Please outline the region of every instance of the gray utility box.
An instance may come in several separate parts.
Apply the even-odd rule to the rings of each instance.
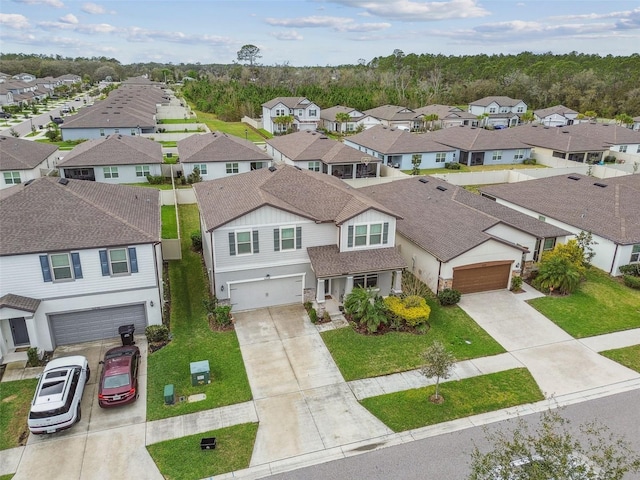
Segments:
[[[192,362],[190,364],[190,369],[192,385],[193,386],[205,385],[210,383],[210,369],[208,360],[202,360],[204,361]]]

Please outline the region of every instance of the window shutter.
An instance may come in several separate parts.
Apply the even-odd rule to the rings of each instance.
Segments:
[[[387,222],[386,221],[383,225],[383,236],[382,243],[387,245],[388,241],[389,223]]]
[[[81,266],[79,253],[71,253],[71,258],[73,266],[74,274],[75,279],[79,279],[83,278]]]
[[[46,255],[40,255],[40,261],[43,277],[44,282],[52,282],[52,278],[49,263],[48,256]]]
[[[107,250],[100,250],[99,252],[101,265],[102,273],[103,276],[109,276],[110,274],[109,263],[108,259]]]
[[[130,269],[131,273],[138,273],[138,266],[136,248],[134,247],[129,247],[128,250],[129,255]]]
[[[301,249],[302,247],[302,236],[301,227],[299,226],[297,227],[296,228],[296,249]]]
[[[235,236],[234,232],[229,232],[228,236],[229,238],[229,249],[231,257],[236,255]]]
[[[276,251],[276,252],[280,250],[280,246],[279,229],[277,228],[275,229],[274,230],[274,251]]]
[[[354,228],[352,225],[348,227],[348,247],[353,247],[353,240]]]
[[[255,230],[252,232],[253,238],[253,253],[259,253],[259,239],[258,232],[259,231]]]

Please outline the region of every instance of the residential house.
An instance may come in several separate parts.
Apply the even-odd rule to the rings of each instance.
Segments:
[[[594,241],[593,250],[595,254],[591,263],[596,267],[612,275],[620,275],[619,266],[640,262],[640,208],[640,175],[631,175],[609,178],[602,180],[579,174],[570,174],[501,185],[485,186],[481,188],[482,195],[518,211],[564,229],[576,235],[582,232],[591,232]]]
[[[425,131],[458,126],[478,126],[478,121],[476,116],[459,108],[459,107],[435,104],[415,109],[416,117],[417,121],[421,120],[422,122],[420,129]],[[435,120],[425,120],[425,117],[432,117],[434,116],[438,118]]]
[[[433,141],[431,136],[426,134],[414,134],[402,129],[391,128],[380,125],[344,139],[344,144],[357,150],[362,153],[378,158],[386,165],[403,170],[412,170],[415,161],[421,169],[444,167],[445,163],[456,162],[457,149]]]
[[[422,126],[422,117],[410,108],[388,104],[367,110],[363,113],[379,120],[380,124],[387,127],[410,131],[418,129]]]
[[[320,126],[324,130],[332,132],[351,133],[358,131],[360,129],[366,129],[375,125],[382,124],[380,120],[350,107],[340,106],[335,106],[321,111]],[[339,114],[345,114],[349,114],[349,122],[340,121],[335,117]]]
[[[0,106],[14,105],[15,101],[13,93],[7,86],[6,82],[0,82]]]
[[[162,146],[158,143],[149,139],[117,134],[101,138],[89,140],[78,145],[64,156],[58,165],[61,177],[74,179],[95,181],[106,183],[147,183],[147,176],[162,176],[161,166],[163,159]]]
[[[12,78],[20,81],[30,83],[28,82],[33,82],[36,80],[36,76],[32,74],[23,72],[12,76]]]
[[[535,121],[538,123],[548,127],[560,127],[574,124],[576,122],[579,112],[568,108],[562,105],[558,105],[547,108],[541,109],[533,111]]]
[[[34,82],[27,82],[13,79],[7,81],[2,84],[3,90],[6,89],[7,92],[11,92],[13,100],[12,105],[18,105],[27,106],[37,102],[41,99],[47,96],[46,92],[38,92],[38,85]]]
[[[380,176],[380,160],[376,157],[362,153],[337,141],[333,140],[319,132],[303,131],[280,136],[266,140],[267,152],[276,163],[286,163],[301,168],[324,173],[343,179],[367,178]]]
[[[321,108],[305,97],[277,97],[262,105],[262,112],[263,128],[273,134],[281,134],[291,129],[299,131],[306,130],[316,130],[320,124]],[[286,116],[292,116],[292,124],[284,124],[273,121],[278,117],[283,117]]]
[[[221,179],[198,183],[193,186],[200,211],[204,260],[208,274],[211,292],[221,300],[230,302],[235,311],[302,302],[306,299],[322,302],[328,294],[340,301],[356,286],[376,288],[381,296],[401,290],[401,270],[407,265],[395,248],[395,231],[397,214],[332,176],[283,164]]]
[[[527,106],[524,101],[504,96],[488,96],[470,103],[467,110],[481,120],[480,126],[500,126],[504,127],[515,126],[519,124],[521,115],[527,111]]]
[[[640,116],[638,116],[633,118],[633,122],[632,129],[635,131],[640,131]]]
[[[136,333],[143,333],[146,326],[162,322],[163,295],[159,191],[152,189],[48,177],[42,177],[0,192],[0,279],[0,356],[24,347],[36,347],[40,351],[50,351],[59,345],[117,337],[121,325],[134,325]]]
[[[409,266],[409,270],[435,292],[439,292],[446,288],[453,288],[463,293],[469,293],[510,288],[511,277],[529,273],[532,264],[546,248],[552,248],[557,240],[563,240],[570,232],[527,216],[472,193],[462,188],[429,176],[420,176],[359,189],[378,202],[398,212],[403,217],[397,220],[396,235],[396,246]]]
[[[3,177],[0,183],[0,189],[11,187],[45,175],[52,171],[56,166],[58,148],[54,145],[40,143],[22,139],[11,136],[0,136],[0,169]]]
[[[491,131],[481,128],[461,126],[455,128],[443,129],[426,134],[434,141],[457,150],[453,161],[469,166],[482,165],[499,165],[520,163],[531,156],[531,147],[519,138],[510,134],[511,129],[502,131],[501,130]]]
[[[269,167],[272,160],[266,153],[252,142],[235,136],[220,132],[192,135],[177,142],[177,146],[180,162],[183,167],[183,174],[188,177],[197,167],[203,180],[210,180]]]

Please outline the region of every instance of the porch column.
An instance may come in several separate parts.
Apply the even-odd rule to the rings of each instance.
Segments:
[[[325,301],[325,280],[323,279],[317,279],[316,298],[316,302],[319,303],[324,303]]]
[[[353,276],[347,276],[346,279],[345,287],[344,296],[345,297],[350,294],[353,289]],[[344,297],[343,300],[344,302]]]
[[[400,270],[395,270],[394,284],[392,289],[393,293],[397,294],[402,293],[401,287],[402,271]]]

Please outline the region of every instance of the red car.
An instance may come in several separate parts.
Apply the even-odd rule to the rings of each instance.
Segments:
[[[98,398],[99,406],[103,408],[128,404],[134,402],[137,398],[139,394],[138,389],[138,371],[140,360],[140,352],[138,346],[124,346],[112,348],[108,350],[105,355],[104,360],[99,363],[103,366],[100,379],[98,393]]]

